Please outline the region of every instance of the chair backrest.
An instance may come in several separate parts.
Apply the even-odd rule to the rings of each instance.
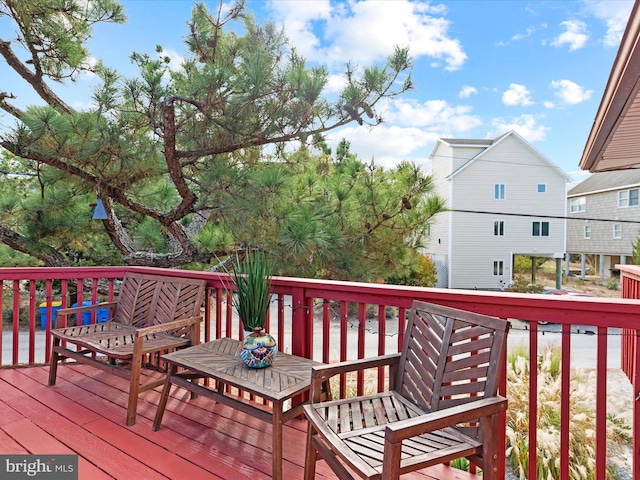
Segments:
[[[470,312],[414,300],[405,337],[394,389],[423,409],[433,411],[496,395],[501,365],[501,359],[509,326],[509,321]]]
[[[140,328],[164,323],[180,319],[195,317],[200,315],[201,304],[206,284],[203,280],[134,273],[126,273],[118,296],[113,321]]]

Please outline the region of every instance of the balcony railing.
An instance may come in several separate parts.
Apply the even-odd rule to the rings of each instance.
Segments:
[[[628,298],[621,299],[533,295],[502,292],[487,292],[423,288],[277,277],[274,281],[274,295],[267,328],[276,338],[281,350],[327,363],[396,352],[401,348],[407,308],[417,299],[508,319],[513,322],[508,345],[523,347],[529,352],[529,392],[538,392],[538,359],[546,344],[555,343],[561,351],[560,440],[560,479],[568,480],[570,468],[569,446],[572,366],[595,368],[595,479],[605,479],[607,463],[607,390],[608,368],[624,368],[633,386],[632,411],[633,452],[640,451],[640,411],[636,399],[640,393],[639,324],[640,301]],[[0,341],[3,353],[1,361],[2,366],[47,362],[49,356],[51,319],[56,308],[87,301],[93,303],[112,300],[117,292],[117,281],[128,271],[149,271],[141,267],[97,267],[93,268],[0,268],[0,283],[3,288],[0,305],[5,320]],[[221,274],[162,269],[162,275],[185,276],[207,279],[208,290],[204,306],[205,325],[203,331],[203,341],[224,336],[242,338],[243,330],[233,311],[227,287],[231,285],[229,276]],[[538,396],[529,395],[528,452],[537,452]],[[360,394],[367,388],[384,388],[384,375],[378,375],[372,387],[370,378],[355,378],[355,387]],[[632,272],[623,272],[623,285],[639,292],[640,278]],[[527,478],[536,478],[536,456],[529,454]],[[634,479],[640,480],[640,462],[636,453],[631,468]],[[341,396],[347,392],[347,378],[342,378],[338,389]],[[506,392],[506,375],[502,375],[500,390]],[[41,311],[49,321],[42,323]]]

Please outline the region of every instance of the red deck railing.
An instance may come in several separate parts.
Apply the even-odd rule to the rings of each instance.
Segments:
[[[509,319],[513,324],[508,343],[521,342],[529,351],[530,392],[537,392],[537,363],[541,349],[552,339],[558,339],[562,357],[561,382],[560,480],[569,480],[570,384],[572,369],[564,367],[575,362],[578,351],[582,352],[582,361],[592,362],[596,372],[595,432],[596,438],[596,479],[606,478],[607,454],[606,420],[607,414],[607,371],[609,364],[620,363],[633,384],[633,478],[640,480],[639,450],[640,410],[635,399],[640,392],[638,348],[640,325],[638,321],[640,300],[534,295],[501,292],[487,292],[423,288],[277,277],[274,281],[274,296],[267,329],[277,338],[279,349],[326,363],[396,352],[401,347],[407,308],[417,299]],[[89,300],[93,303],[112,299],[117,288],[116,282],[127,270],[149,271],[141,267],[94,267],[88,268],[0,268],[0,282],[4,293],[0,298],[0,311],[11,309],[12,326],[4,331],[0,341],[3,352],[1,365],[48,362],[50,321],[43,331],[37,321],[37,314],[43,307],[48,319],[52,318],[54,302],[61,302],[62,307]],[[229,276],[221,274],[162,269],[162,275],[187,276],[207,279],[209,292],[204,305],[205,325],[203,332],[203,341],[224,336],[241,338],[243,333],[225,288],[229,283]],[[529,409],[529,452],[536,452],[538,398],[530,394]],[[536,456],[529,455],[528,478],[536,478]],[[359,376],[356,387],[358,392],[364,391],[365,377]],[[346,379],[340,379],[340,394],[346,393]],[[610,354],[621,345],[621,359]],[[506,392],[506,376],[502,375],[501,392]],[[541,327],[537,322],[554,322],[553,327]],[[379,375],[377,388],[383,388],[384,379]],[[593,343],[584,347],[584,339]]]

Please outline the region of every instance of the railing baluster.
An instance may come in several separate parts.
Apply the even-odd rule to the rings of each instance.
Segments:
[[[537,457],[537,440],[536,436],[537,428],[537,397],[538,375],[538,321],[532,321],[529,325],[530,330],[529,335],[529,413],[528,463],[528,478],[532,479],[536,479]]]
[[[0,279],[0,313],[1,317],[0,326],[0,366],[4,365],[3,353],[4,351],[3,341],[4,333],[4,281]]]
[[[364,303],[358,303],[358,318],[357,341],[357,358],[365,358],[365,333],[367,318],[366,313],[367,305]],[[364,371],[358,369],[356,382],[357,386],[357,395],[364,395]]]
[[[330,344],[330,333],[331,322],[330,299],[323,299],[322,312],[323,310],[322,325],[322,363],[330,363],[330,352],[329,348]]]
[[[36,281],[32,279],[29,282],[29,306],[28,310],[29,314],[28,327],[28,363],[35,363],[35,329],[36,323],[35,319],[36,315]]]
[[[561,372],[560,427],[560,480],[569,480],[569,448],[570,438],[569,431],[571,414],[570,409],[570,402],[571,354],[571,325],[562,324],[561,355]]]
[[[386,354],[386,305],[378,305],[378,348],[377,352],[379,356]],[[377,384],[377,391],[382,392],[385,388],[385,367],[378,367]]]
[[[340,362],[347,360],[347,333],[348,323],[347,319],[348,315],[348,302],[342,301],[340,303]],[[345,374],[340,374],[340,398],[344,398],[346,394],[346,378]]]
[[[12,360],[13,364],[19,364],[19,332],[20,298],[20,285],[19,280],[14,280],[13,285],[13,327],[12,350]],[[51,315],[50,311],[51,309],[50,302],[49,300],[47,308],[49,313],[48,315]]]
[[[596,423],[595,427],[596,435],[596,479],[606,479],[607,454],[606,456],[607,432],[606,418],[607,402],[606,396],[607,390],[607,327],[598,327],[597,332],[596,382]]]
[[[637,329],[633,338],[633,349],[636,354],[633,359],[634,363],[633,368],[633,376],[631,380],[633,388],[633,411],[632,430],[633,434],[632,457],[632,475],[634,480],[640,480],[640,455],[637,453],[640,452],[640,356],[636,353],[640,351],[640,333]]]

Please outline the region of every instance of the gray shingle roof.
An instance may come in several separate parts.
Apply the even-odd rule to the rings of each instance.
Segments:
[[[441,138],[442,141],[447,143],[451,145],[484,145],[488,146],[494,143],[495,139],[471,139],[449,138]]]
[[[622,170],[615,171],[595,173],[579,184],[568,191],[568,196],[572,196],[597,192],[599,191],[620,189],[640,185],[640,170]]]

